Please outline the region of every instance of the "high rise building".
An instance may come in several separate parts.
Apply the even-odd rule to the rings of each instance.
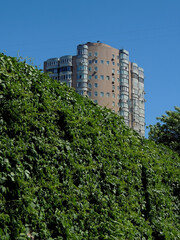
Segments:
[[[84,95],[88,95],[92,100],[100,105],[108,108],[124,117],[124,121],[128,126],[137,131],[140,135],[144,136],[145,132],[144,105],[144,70],[135,63],[129,62],[129,52],[123,49],[119,50],[100,42],[94,43],[88,42],[85,44],[81,44],[77,46],[77,55],[73,56],[68,55],[57,58],[51,58],[44,62],[44,71],[49,73],[52,78],[65,83],[70,87],[74,87],[79,94]]]

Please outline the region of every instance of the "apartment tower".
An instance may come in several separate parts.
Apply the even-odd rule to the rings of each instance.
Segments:
[[[99,42],[96,43],[88,42],[85,44],[81,44],[77,46],[77,55],[73,56],[69,55],[58,58],[51,58],[44,62],[44,71],[49,73],[51,78],[67,84],[70,87],[74,87],[80,95],[88,95],[92,100],[100,105],[108,108],[120,115],[124,117],[125,123],[131,128],[135,130],[143,137],[145,133],[144,104],[144,70],[135,63],[129,62],[129,52],[126,50],[113,48],[106,44]]]

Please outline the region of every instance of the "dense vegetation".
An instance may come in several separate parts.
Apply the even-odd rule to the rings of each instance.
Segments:
[[[74,90],[52,80],[46,75],[25,63],[13,58],[0,54],[0,189],[0,240],[26,239],[53,240],[88,240],[139,239],[180,239],[179,208],[179,169],[180,159],[176,153],[163,146],[158,147],[155,143],[142,138],[136,133],[126,127],[122,119],[117,115],[109,110],[100,107],[87,98],[79,96]]]
[[[149,128],[150,128],[149,135],[149,139],[154,140],[157,144],[161,143],[168,146],[169,147],[180,155],[180,108],[176,106],[175,107],[175,111],[166,111],[166,114],[168,115],[162,115],[162,117],[157,117],[157,120],[160,120],[154,125],[150,125]]]

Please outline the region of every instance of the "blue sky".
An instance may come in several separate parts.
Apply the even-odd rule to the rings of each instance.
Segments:
[[[131,0],[127,1],[123,0],[93,0],[89,1],[85,0],[71,0],[67,1],[59,0],[33,0],[29,1],[19,0],[1,0],[0,27],[1,31],[0,42],[0,51],[12,56],[30,57],[39,68],[43,68],[43,61],[52,57],[58,57],[69,54],[76,55],[76,46],[81,43],[92,42],[98,40],[119,49],[124,48],[130,52],[130,61],[135,62],[140,66],[144,68],[145,74],[145,90],[146,94],[145,115],[146,125],[157,123],[156,117],[161,116],[167,110],[173,110],[175,105],[180,107],[180,0]]]

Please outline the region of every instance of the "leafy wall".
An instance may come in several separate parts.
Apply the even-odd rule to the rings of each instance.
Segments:
[[[173,152],[167,148],[156,144],[143,138],[124,125],[123,119],[109,110],[100,107],[87,98],[79,96],[74,90],[51,79],[46,75],[25,63],[13,58],[0,54],[0,189],[0,239],[5,240],[17,239],[22,240],[28,239],[51,240],[82,240],[87,239],[91,240],[136,239],[180,239],[179,210],[179,172],[180,158]]]

